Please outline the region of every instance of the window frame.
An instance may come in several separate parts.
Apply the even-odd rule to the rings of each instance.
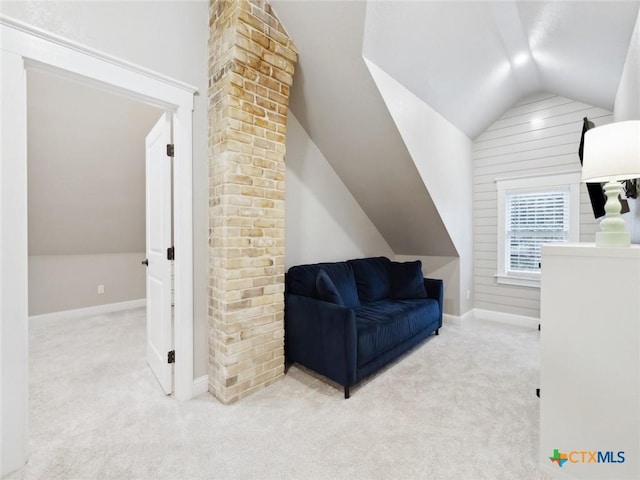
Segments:
[[[568,191],[569,211],[569,223],[568,242],[578,242],[580,233],[580,194],[581,172],[577,171],[569,172],[559,172],[518,177],[496,179],[497,199],[497,271],[495,277],[498,284],[516,285],[536,288],[540,288],[540,272],[511,272],[506,269],[508,264],[506,242],[507,235],[506,230],[507,223],[506,214],[506,202],[508,194],[523,194],[550,191]]]

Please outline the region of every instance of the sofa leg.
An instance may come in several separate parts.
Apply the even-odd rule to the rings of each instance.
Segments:
[[[349,399],[350,397],[350,387],[348,386],[344,386],[344,397],[345,399]]]
[[[436,329],[435,334],[435,335],[439,335],[439,329]]]

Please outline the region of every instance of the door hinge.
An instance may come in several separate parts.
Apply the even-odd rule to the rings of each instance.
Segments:
[[[175,250],[173,246],[167,249],[167,259],[170,260],[175,260]]]
[[[172,350],[168,352],[167,358],[168,364],[171,364],[175,363],[175,350]]]
[[[172,157],[174,157],[174,144],[167,144],[166,148],[166,152],[167,156]]]

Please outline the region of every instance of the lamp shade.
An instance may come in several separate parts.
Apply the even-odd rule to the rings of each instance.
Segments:
[[[640,178],[640,121],[633,120],[613,123],[598,127],[587,131],[585,135],[582,175],[582,182],[604,182]]]

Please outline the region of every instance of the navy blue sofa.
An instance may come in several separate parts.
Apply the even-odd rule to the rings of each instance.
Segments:
[[[285,297],[285,352],[287,364],[297,363],[336,382],[344,387],[345,398],[349,398],[350,387],[396,358],[432,334],[438,334],[442,323],[443,299],[443,280],[423,278],[420,261],[400,263],[390,261],[386,256],[329,263],[294,266],[287,271]]]

